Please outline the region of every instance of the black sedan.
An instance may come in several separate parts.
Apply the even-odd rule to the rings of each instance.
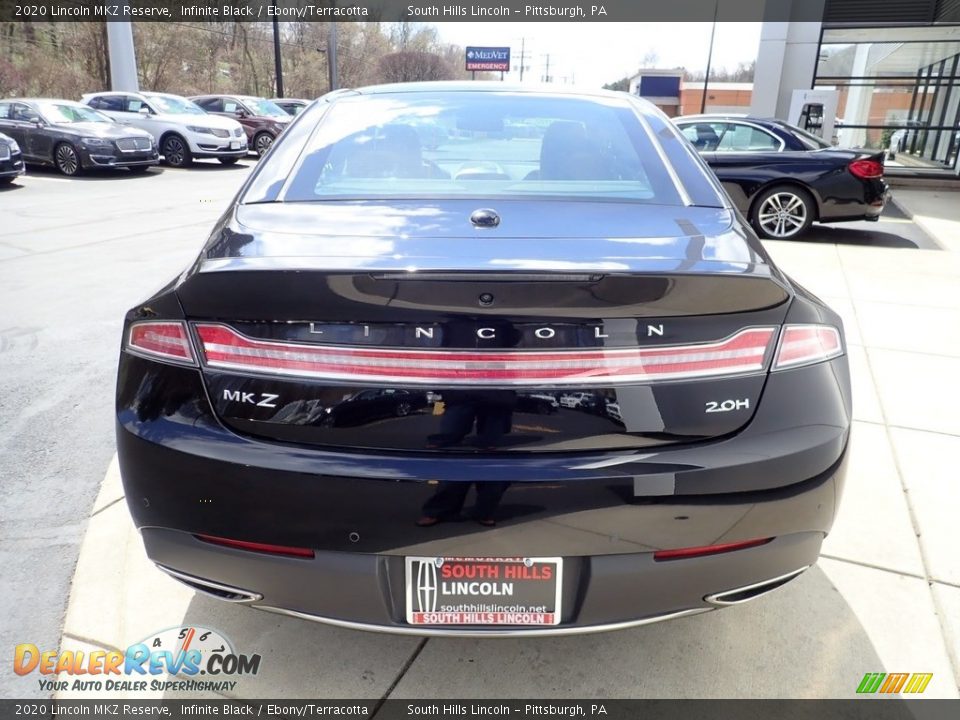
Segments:
[[[772,239],[792,239],[804,233],[814,221],[825,223],[878,219],[889,197],[888,187],[884,179],[884,151],[876,151],[835,148],[818,137],[781,121],[732,116],[703,115],[676,118],[675,122],[714,171],[733,201],[761,237]]]
[[[66,100],[48,99],[0,99],[0,130],[15,139],[22,149],[24,160],[29,164],[52,165],[64,175],[73,176],[89,168],[127,168],[135,172],[142,172],[159,163],[158,151],[150,134],[118,123],[83,104]]]
[[[149,557],[159,568],[201,592],[257,608],[341,626],[410,634],[564,634],[623,628],[739,604],[786,584],[816,562],[842,493],[851,420],[850,378],[840,317],[779,270],[676,127],[652,105],[623,93],[561,93],[479,82],[406,84],[330,94],[309,107],[278,141],[221,218],[191,268],[126,314],[115,403],[118,451],[126,500]],[[327,406],[365,394],[390,396],[386,411],[354,414],[347,423],[318,422]],[[450,129],[450,143],[433,152],[420,143],[416,125],[426,119]],[[582,412],[558,402],[555,413],[531,413],[539,403],[590,397],[611,409]],[[524,131],[504,141],[507,125]]]
[[[19,145],[14,139],[0,132],[0,186],[6,185],[12,182],[15,178],[24,173],[25,169],[23,158]]]

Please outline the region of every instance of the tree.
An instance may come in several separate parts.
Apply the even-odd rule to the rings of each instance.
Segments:
[[[609,83],[603,85],[603,89],[618,91],[628,91],[631,77],[627,76],[616,81]]]
[[[418,51],[401,51],[388,54],[380,58],[378,65],[381,76],[384,82],[405,82],[447,80],[455,78],[452,70],[442,57],[434,53]]]

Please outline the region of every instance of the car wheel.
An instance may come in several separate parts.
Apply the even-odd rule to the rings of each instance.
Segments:
[[[183,138],[177,135],[168,135],[162,142],[161,152],[166,162],[173,167],[178,168],[186,167],[191,164],[192,159],[188,144]]]
[[[800,235],[812,224],[815,214],[815,207],[813,199],[808,192],[793,186],[777,186],[764,191],[755,202],[751,214],[751,223],[760,237],[767,239],[791,239]]]
[[[264,132],[257,135],[254,139],[253,147],[258,157],[263,157],[272,144],[274,138],[268,133]]]
[[[59,143],[54,150],[54,162],[58,171],[64,175],[69,176],[75,176],[82,170],[79,156],[75,148],[70,143]]]
[[[218,159],[220,163],[226,166],[234,165],[238,162],[239,158],[233,157],[223,157]]]
[[[396,406],[395,410],[397,417],[404,417],[410,414],[412,407],[409,403],[401,402]]]

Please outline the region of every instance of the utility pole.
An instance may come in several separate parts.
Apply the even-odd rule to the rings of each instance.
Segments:
[[[327,54],[329,78],[330,91],[336,90],[338,87],[337,77],[338,73],[337,68],[337,22],[328,22],[328,43]]]
[[[281,98],[284,97],[284,91],[282,73],[281,50],[280,40],[279,21],[277,14],[275,13],[273,19],[273,31],[274,51],[276,86],[276,96]],[[272,0],[272,4],[275,11],[276,9],[276,0]]]
[[[543,80],[545,83],[549,83],[552,81],[550,75],[550,55],[548,52],[545,56],[545,72]]]
[[[719,0],[715,0],[715,8],[708,53],[708,57],[704,82],[703,92],[700,111],[703,115],[706,111],[706,107],[709,79],[712,61],[712,55],[714,44],[715,33],[717,24],[719,5]]]
[[[521,42],[520,65],[520,71],[519,82],[522,83],[523,79],[524,70],[524,66],[526,58],[525,47],[525,37],[521,37]]]
[[[106,22],[111,89],[116,91],[137,92],[139,88],[136,58],[132,32],[132,26],[130,21]],[[122,0],[120,5],[129,6],[129,0]]]

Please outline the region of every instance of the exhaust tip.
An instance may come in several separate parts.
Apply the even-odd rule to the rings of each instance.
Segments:
[[[749,601],[768,593],[784,585],[810,568],[810,564],[783,575],[756,583],[708,595],[703,599],[709,603],[719,606],[727,606],[739,604]]]
[[[190,587],[196,591],[223,601],[234,603],[247,603],[254,602],[264,599],[261,594],[227,585],[181,572],[155,562],[156,567],[180,582]]]

